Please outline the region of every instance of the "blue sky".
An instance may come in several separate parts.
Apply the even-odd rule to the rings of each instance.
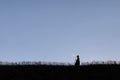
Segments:
[[[120,60],[120,5],[120,1],[118,0],[0,0],[0,61],[37,61],[58,62],[68,62],[73,63],[74,59],[73,55],[78,54],[80,54],[80,58],[82,62],[97,60],[103,61],[110,60]]]

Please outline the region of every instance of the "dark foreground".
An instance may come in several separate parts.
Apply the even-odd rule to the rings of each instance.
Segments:
[[[5,66],[6,65],[2,66],[4,65],[0,66],[0,80],[120,80],[120,65],[96,65],[82,66],[78,67],[74,66],[53,66],[37,65],[19,65],[7,66],[9,65]]]

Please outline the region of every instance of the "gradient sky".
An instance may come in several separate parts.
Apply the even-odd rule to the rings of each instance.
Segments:
[[[37,61],[58,62],[68,62],[73,63],[74,59],[73,55],[78,54],[80,54],[80,58],[82,62],[97,60],[103,61],[110,60],[115,60],[119,61],[120,59],[120,0],[0,0],[0,61]]]

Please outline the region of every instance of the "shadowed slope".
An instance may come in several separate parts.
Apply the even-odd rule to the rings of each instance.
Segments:
[[[0,68],[0,79],[3,80],[101,80],[105,79],[106,80],[106,79],[113,80],[120,79],[120,65],[95,65],[79,66],[62,66],[58,65],[60,66],[55,65],[57,66],[50,65],[52,66],[46,65],[1,65]]]

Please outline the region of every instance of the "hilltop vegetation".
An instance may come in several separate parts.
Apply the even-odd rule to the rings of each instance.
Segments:
[[[106,79],[113,80],[120,79],[119,72],[120,74],[120,65],[118,64],[111,64],[111,65],[106,64],[86,65],[77,66],[71,65],[52,65],[32,64],[31,65],[29,64],[25,65],[27,64],[17,65],[19,64],[15,65],[15,64],[13,65],[0,65],[0,79],[3,80],[108,80]]]
[[[60,63],[56,62],[49,62],[35,61],[28,61],[14,62],[4,62],[0,61],[0,65],[55,65],[68,66],[74,66],[74,63],[66,63],[60,62],[62,63],[58,62]],[[98,61],[86,62],[82,62],[81,65],[114,65],[112,64],[116,65],[120,65],[120,61],[115,61],[109,60],[107,61]]]

